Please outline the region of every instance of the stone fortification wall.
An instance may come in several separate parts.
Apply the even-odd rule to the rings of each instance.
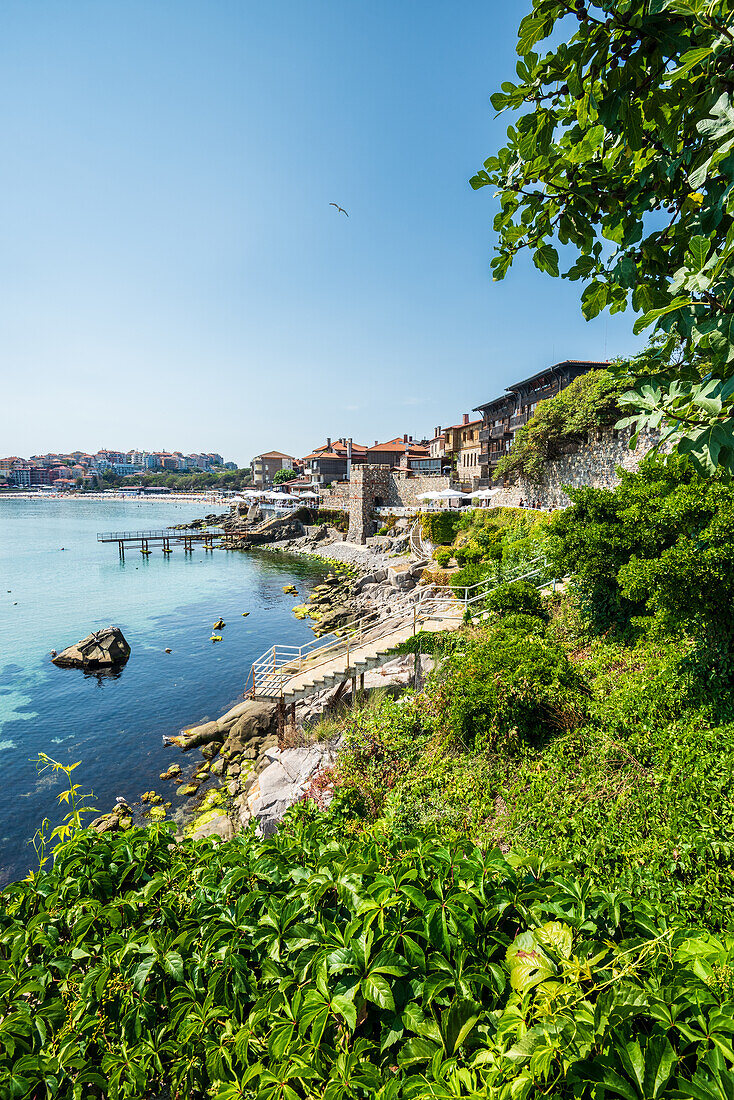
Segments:
[[[439,491],[449,486],[449,478],[445,476],[416,476],[391,468],[387,465],[359,465],[352,468],[349,490],[348,510],[350,519],[348,537],[349,541],[362,542],[373,532],[375,507],[418,508],[421,502],[417,499],[419,494],[430,491]],[[323,507],[333,506],[324,500]]]
[[[349,508],[350,481],[334,482],[328,489],[322,489],[320,493],[320,507],[329,510],[337,510],[348,512]]]
[[[539,484],[522,477],[501,490],[492,500],[493,507],[518,506],[521,502],[531,506],[537,502],[545,509],[566,507],[571,501],[563,490],[564,485],[575,487],[614,488],[619,482],[617,468],[633,471],[657,439],[657,435],[641,434],[634,449],[629,448],[630,429],[619,431],[609,428],[590,433],[587,441],[573,452],[560,457],[547,464],[543,479]]]

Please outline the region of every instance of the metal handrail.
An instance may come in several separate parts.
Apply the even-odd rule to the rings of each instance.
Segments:
[[[304,669],[304,660],[309,660],[309,670],[317,667],[333,657],[338,650],[363,643],[366,634],[374,635],[370,641],[377,641],[385,632],[374,634],[382,627],[396,619],[401,622],[404,620],[403,610],[409,605],[415,606],[414,602],[404,598],[395,605],[391,614],[385,618],[377,621],[371,616],[367,615],[346,624],[339,628],[341,636],[324,643],[319,637],[300,647],[273,645],[253,663],[254,675],[257,682],[259,670],[266,669],[272,677],[275,673],[277,668],[298,663],[298,668],[293,668],[287,678]],[[319,653],[319,659],[311,664],[310,659],[314,653]],[[345,630],[350,632],[344,637]]]
[[[305,660],[309,672],[318,669],[335,657],[340,650],[346,652],[348,673],[350,650],[378,641],[386,635],[394,632],[411,620],[405,612],[412,608],[413,627],[434,617],[438,611],[454,608],[463,612],[486,597],[497,585],[506,582],[488,578],[457,589],[446,585],[427,585],[419,591],[417,600],[412,596],[406,596],[398,600],[390,614],[378,621],[367,614],[339,628],[341,636],[323,643],[318,637],[300,647],[274,644],[252,664],[253,695],[261,684],[276,690],[304,669]],[[539,567],[510,579],[515,581],[537,579],[549,565],[544,558],[539,557],[528,563]]]
[[[218,537],[226,533],[223,528],[194,528],[188,529],[168,528],[167,529],[117,532],[97,532],[97,541],[116,541],[124,539],[183,538],[194,536]]]
[[[421,523],[420,519],[415,521],[410,533],[410,545],[413,552],[418,558],[430,558],[431,553],[427,548],[423,539]]]

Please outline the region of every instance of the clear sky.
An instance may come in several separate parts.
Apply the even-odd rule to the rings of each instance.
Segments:
[[[562,359],[599,359],[636,350],[631,313],[583,322],[578,286],[539,274],[526,259],[497,285],[489,274],[496,203],[489,188],[473,193],[468,178],[503,140],[508,119],[495,117],[488,96],[514,73],[516,26],[530,4],[519,0],[144,0],[4,0],[0,17],[0,229],[0,356],[0,455],[99,447],[215,451],[243,464],[264,448],[302,455],[331,435],[370,444],[406,432],[419,437],[500,393],[504,385]]]

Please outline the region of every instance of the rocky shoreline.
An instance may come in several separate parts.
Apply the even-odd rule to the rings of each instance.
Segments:
[[[177,824],[179,838],[209,836],[227,841],[253,820],[265,835],[273,832],[286,809],[309,794],[324,808],[331,798],[327,772],[335,759],[338,745],[332,741],[316,741],[314,728],[322,718],[329,718],[352,705],[352,681],[346,680],[334,687],[318,692],[295,704],[284,723],[276,702],[268,699],[242,699],[217,719],[186,728],[168,741],[185,755],[160,775],[161,782],[174,787],[177,806],[157,791],[146,792],[134,807],[122,803],[91,823],[98,831],[117,830],[171,817]],[[328,635],[356,618],[379,619],[397,596],[415,589],[428,563],[409,560],[407,536],[399,530],[392,539],[376,538],[365,548],[347,543],[340,532],[324,527],[303,531],[294,526],[284,532],[285,537],[257,546],[257,551],[305,554],[333,564],[337,568],[310,592],[307,602],[293,608],[298,617],[310,617],[316,635]],[[365,675],[364,693],[380,688],[396,693],[415,684],[432,666],[430,658],[405,655]],[[198,749],[202,758],[193,768],[185,766],[187,753]]]

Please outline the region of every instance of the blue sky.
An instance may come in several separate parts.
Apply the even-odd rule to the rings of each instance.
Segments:
[[[214,450],[243,463],[264,448],[304,454],[330,434],[366,443],[404,433],[424,435],[501,392],[505,384],[563,358],[600,358],[635,351],[631,314],[582,321],[578,285],[550,279],[524,260],[498,285],[489,274],[496,203],[489,188],[474,194],[467,180],[503,139],[508,119],[495,119],[488,96],[514,72],[516,27],[528,3],[322,0],[5,0],[0,18],[0,131],[4,168],[0,176],[2,376],[0,456],[83,447]],[[348,219],[328,205],[333,200],[347,209]]]

